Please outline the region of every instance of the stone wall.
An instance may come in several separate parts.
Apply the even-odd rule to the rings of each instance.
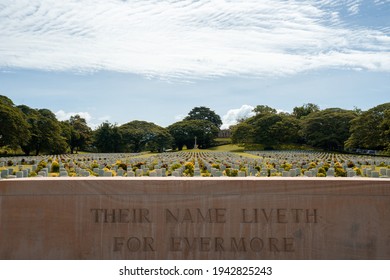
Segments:
[[[390,259],[390,179],[248,178],[155,178],[106,178],[44,178],[38,179],[0,180],[0,259]]]

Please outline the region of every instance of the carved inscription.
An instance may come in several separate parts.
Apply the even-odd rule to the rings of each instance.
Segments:
[[[184,209],[177,209],[173,210],[169,209],[165,209],[165,221],[168,223],[226,223],[226,215],[227,209],[223,208],[218,208],[208,209],[203,211],[199,208],[193,209],[186,208]]]
[[[92,222],[96,224],[152,224],[157,220],[162,221],[168,227],[182,227],[188,225],[204,227],[206,233],[208,227],[226,226],[231,227],[239,226],[276,225],[282,226],[290,224],[301,226],[308,224],[317,224],[319,220],[318,209],[290,208],[245,208],[232,210],[227,208],[166,208],[152,215],[150,209],[144,208],[120,208],[116,209],[102,208],[92,208],[90,211]],[[245,236],[192,236],[189,232],[187,236],[167,236],[163,241],[160,237],[152,236],[112,236],[112,251],[117,252],[153,252],[159,249],[159,243],[163,244],[168,251],[175,252],[261,252],[265,251],[277,253],[283,253],[295,252],[296,248],[295,238],[291,236]],[[233,224],[232,216],[240,218],[233,221],[237,224]]]
[[[242,223],[258,223],[262,222],[269,223],[317,223],[318,216],[317,215],[317,209],[287,209],[283,208],[273,209],[242,209]]]

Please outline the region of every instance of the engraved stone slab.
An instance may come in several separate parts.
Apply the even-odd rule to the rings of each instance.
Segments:
[[[0,259],[390,259],[390,179],[352,178],[335,179],[323,178],[257,178],[253,177],[239,178],[149,178],[145,177],[85,178],[62,178],[13,179],[0,181]]]

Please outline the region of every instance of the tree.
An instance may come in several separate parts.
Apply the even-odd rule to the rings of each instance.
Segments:
[[[23,112],[25,120],[27,121],[30,134],[30,140],[26,142],[21,145],[21,148],[26,155],[30,155],[30,154],[34,149],[35,151],[35,142],[38,141],[39,134],[39,130],[38,123],[40,116],[38,110],[33,109],[25,105],[21,105],[17,107]]]
[[[219,129],[211,122],[206,120],[182,120],[184,121],[177,122],[169,126],[168,129],[173,137],[175,142],[175,146],[181,151],[184,145],[189,149],[193,147],[195,142],[195,136],[197,139],[197,145],[201,148],[207,148],[211,146],[213,142],[213,140],[217,137]]]
[[[309,145],[329,150],[342,150],[344,147],[344,143],[348,138],[350,134],[351,121],[356,117],[356,113],[352,111],[335,108],[330,108],[321,111],[312,113],[305,118],[302,124],[302,134]]]
[[[276,113],[276,111],[266,106],[258,106],[259,108],[258,114],[233,127],[232,130],[232,139],[233,143],[238,143],[242,144],[255,143],[262,144],[268,147],[273,147],[273,146],[285,143],[298,143],[302,142],[299,132],[301,126],[299,120],[285,113]]]
[[[243,122],[233,126],[231,129],[231,137],[232,143],[237,144],[246,144],[253,143],[254,133],[254,131],[253,126],[243,121]]]
[[[27,142],[20,146],[27,156],[34,150],[36,155],[43,151],[50,153],[60,154],[66,152],[67,146],[66,140],[61,134],[61,126],[55,116],[50,110],[46,109],[33,109],[25,105],[21,105],[17,107],[24,113],[24,117],[27,121],[29,125],[29,131],[31,136],[28,142]]]
[[[253,112],[257,115],[273,114],[277,114],[277,110],[266,105],[257,105],[253,110]]]
[[[272,147],[272,146],[280,143],[280,142],[276,134],[275,135],[276,130],[274,127],[277,123],[282,121],[282,116],[275,114],[270,114],[263,115],[258,115],[254,117],[249,121],[253,121],[254,133],[254,139],[255,143],[259,143],[263,144],[268,147]]]
[[[195,107],[189,112],[188,116],[183,119],[186,120],[204,120],[208,121],[212,123],[219,129],[222,124],[222,120],[221,120],[220,116],[210,109],[206,107]]]
[[[72,154],[76,149],[76,151],[84,148],[88,145],[90,140],[91,140],[92,134],[92,130],[87,124],[85,119],[80,117],[80,115],[74,115],[76,116],[71,116],[68,122],[70,126],[71,130],[69,142],[70,149]]]
[[[382,135],[384,139],[384,144],[385,150],[386,150],[388,155],[390,155],[390,109],[386,109],[384,112],[384,118],[382,122],[381,123],[380,127],[382,131]]]
[[[293,108],[293,113],[292,113],[297,119],[301,119],[303,117],[307,116],[312,113],[320,111],[319,106],[315,104],[311,103],[307,103],[302,106]]]
[[[270,127],[269,131],[274,140],[275,144],[283,144],[302,143],[303,140],[300,135],[299,132],[301,128],[301,124],[299,120],[291,116],[282,113],[278,115],[282,118]]]
[[[351,125],[350,136],[346,142],[346,147],[351,148],[357,148],[378,150],[382,150],[386,149],[389,145],[390,140],[389,139],[388,129],[389,123],[389,115],[388,111],[390,110],[390,103],[384,103],[359,114],[352,122]]]
[[[20,145],[22,145],[29,141],[30,135],[28,128],[28,124],[24,118],[22,112],[13,104],[12,100],[5,96],[0,95],[0,146],[4,146],[8,145],[15,149]]]
[[[157,151],[161,152],[171,146],[173,140],[168,130],[157,125],[149,122],[136,120],[125,124],[119,127],[120,133],[122,134],[124,146],[125,151],[139,152],[144,150]]]
[[[116,153],[121,151],[122,149],[122,135],[119,128],[115,125],[113,125],[108,122],[103,122],[94,132],[94,144],[99,152],[103,152],[105,153],[112,152]]]

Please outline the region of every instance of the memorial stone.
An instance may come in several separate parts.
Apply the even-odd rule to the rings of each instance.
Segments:
[[[1,170],[1,178],[7,178],[9,174],[9,171],[7,170]]]
[[[24,175],[22,176],[27,178],[29,175],[29,169],[24,169],[23,171],[22,169],[23,174]]]
[[[307,177],[313,177],[313,175],[312,171],[308,170],[304,172],[304,176]]]
[[[379,172],[377,171],[371,171],[371,177],[374,178],[379,178]]]
[[[337,179],[297,178],[204,178],[134,178],[130,182],[123,178],[111,179],[91,178],[60,179],[46,178],[2,180],[0,184],[0,216],[1,224],[0,247],[0,259],[36,260],[75,260],[80,259],[101,260],[235,260],[390,260],[389,234],[390,230],[390,188],[388,179],[354,178]]]
[[[161,168],[159,168],[155,170],[156,172],[156,176],[158,177],[162,177],[162,172]]]

